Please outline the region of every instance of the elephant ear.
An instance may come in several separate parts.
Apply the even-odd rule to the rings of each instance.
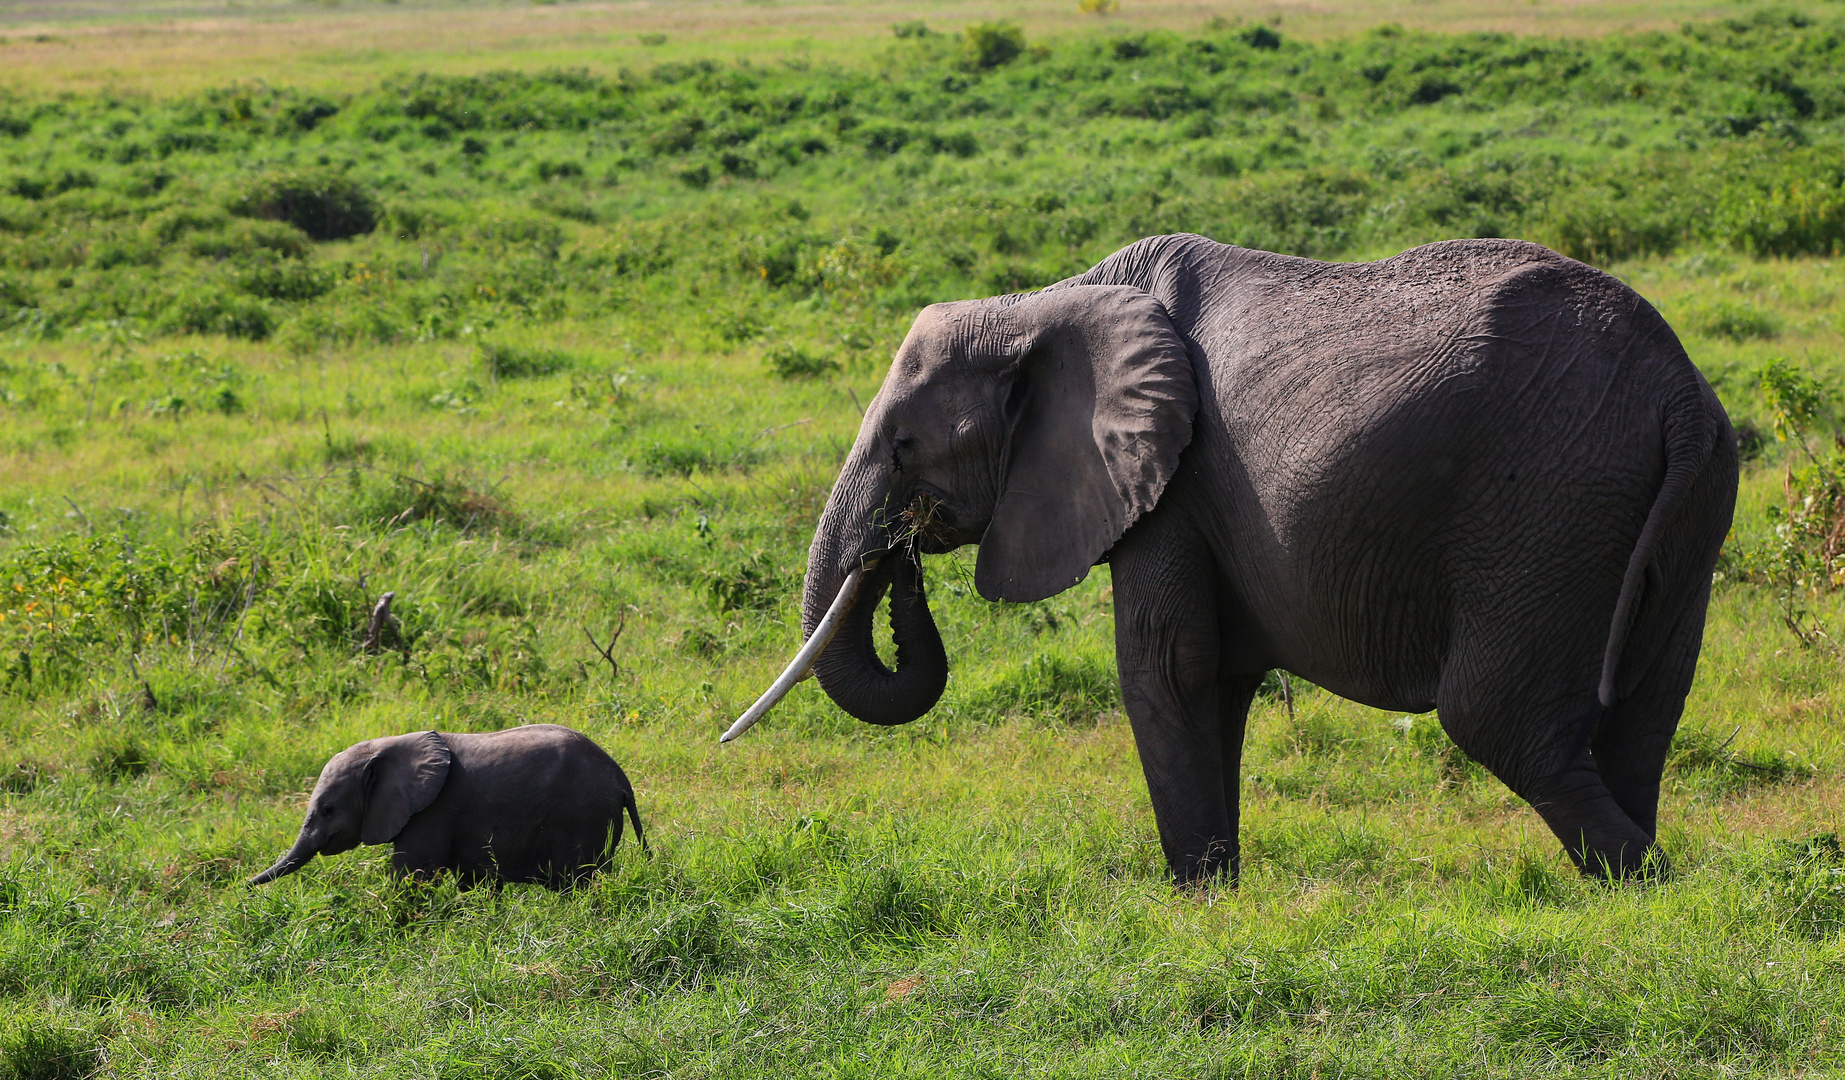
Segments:
[[[435,799],[444,785],[452,763],[451,748],[437,732],[426,731],[377,740],[380,747],[368,765],[368,790],[360,837],[361,843],[369,845],[389,842],[401,832],[412,815],[428,807]]]
[[[1191,436],[1199,394],[1189,354],[1157,298],[1129,286],[1068,286],[1025,297],[1003,310],[1020,356],[1014,367],[1006,404],[1011,433],[1002,491],[979,549],[975,585],[986,599],[1022,602],[1046,598],[1073,586],[1159,498]]]

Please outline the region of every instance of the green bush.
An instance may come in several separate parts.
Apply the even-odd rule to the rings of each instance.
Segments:
[[[260,300],[206,287],[195,287],[175,296],[155,322],[156,330],[168,333],[219,334],[229,337],[256,340],[266,339],[275,327],[274,315]]]
[[[271,173],[258,179],[228,205],[231,212],[241,216],[286,222],[316,240],[336,240],[372,232],[379,220],[379,210],[372,196],[360,183],[346,175],[323,171]]]
[[[1071,656],[1058,653],[1037,653],[1024,662],[975,687],[965,698],[963,708],[982,721],[995,721],[1006,716],[1022,716],[1064,725],[1093,723],[1099,715],[1120,706],[1119,684],[1113,665],[1088,656]]]
[[[310,239],[300,229],[289,223],[264,221],[242,221],[226,224],[222,227],[192,233],[185,238],[184,249],[198,258],[217,260],[238,260],[280,257],[295,259],[306,258],[310,249]]]
[[[965,63],[976,70],[991,69],[1010,63],[1025,51],[1025,39],[1023,29],[1016,24],[1003,22],[974,23],[964,28],[962,50]]]

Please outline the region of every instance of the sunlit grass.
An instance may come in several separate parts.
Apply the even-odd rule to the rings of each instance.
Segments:
[[[1114,688],[1109,569],[1039,605],[987,605],[971,588],[971,552],[930,558],[927,579],[954,673],[941,705],[911,726],[877,730],[843,716],[810,681],[739,743],[715,741],[797,645],[799,581],[812,524],[915,305],[1101,256],[1146,200],[1187,229],[1237,222],[1221,175],[1149,172],[1047,211],[1064,155],[1191,154],[1171,123],[1107,118],[1081,134],[981,121],[982,157],[846,151],[771,178],[683,185],[670,155],[631,166],[618,186],[555,171],[568,133],[503,131],[470,189],[385,206],[460,215],[436,241],[393,234],[314,244],[301,265],[340,276],[332,301],[283,300],[272,340],[165,334],[137,317],[13,331],[0,352],[0,585],[66,600],[126,567],[169,583],[88,607],[101,631],[65,634],[72,663],[26,669],[2,650],[0,704],[0,1075],[780,1076],[1775,1076],[1843,1067],[1845,873],[1836,837],[1845,790],[1839,653],[1795,639],[1768,589],[1722,580],[1661,803],[1661,840],[1677,871],[1664,883],[1613,888],[1579,879],[1533,811],[1451,746],[1433,717],[1380,713],[1308,687],[1256,699],[1243,757],[1243,886],[1175,891],[1166,880],[1145,785]],[[0,44],[30,95],[115,79],[177,95],[256,70],[295,84],[371,87],[381,72],[582,62],[599,69],[786,47],[815,66],[888,53],[883,21],[918,17],[952,30],[960,6],[568,5],[263,9],[173,30],[72,26],[67,41]],[[395,885],[382,846],[333,857],[259,891],[240,884],[288,844],[319,765],[352,741],[419,728],[484,730],[563,722],[606,745],[634,780],[653,853],[623,847],[612,870],[576,894]],[[1763,543],[1791,450],[1774,442],[1758,374],[1772,358],[1845,386],[1845,271],[1831,258],[1753,259],[1714,243],[1611,267],[1666,315],[1750,438],[1735,539]],[[1598,30],[1639,15],[1620,5],[1475,5],[1456,1],[1286,10],[1288,36],[1388,19]],[[1377,128],[1291,100],[1275,107],[1328,138],[1312,152],[1357,162],[1363,137],[1445,145],[1425,117],[1467,132],[1511,127],[1472,107],[1387,107]],[[386,309],[438,277],[445,257],[470,268],[459,302],[584,274],[560,309],[484,302],[422,334]],[[31,268],[28,285],[58,298],[109,285],[122,265],[160,287],[173,274],[227,274],[235,259],[157,247],[154,264],[92,265],[86,240],[77,266]],[[1323,188],[1360,256],[1391,255],[1401,191],[1435,192],[1461,172],[1369,178],[1372,213]],[[637,281],[486,245],[510,217],[544,238],[646,262],[650,242],[674,255]],[[441,186],[453,144],[420,135],[378,157]],[[1593,165],[1597,116],[1560,113],[1546,145]],[[357,647],[364,611],[394,591],[400,636],[376,655]],[[102,240],[150,236],[92,211],[87,187],[55,205]],[[229,195],[201,185],[132,213],[212,212]],[[1198,28],[1210,11],[1128,9],[1114,25]],[[374,330],[290,336],[320,310]],[[1077,15],[1021,8],[1034,42]],[[67,234],[59,224],[7,249],[24,261]],[[861,275],[846,289],[799,284],[826,267]],[[1279,208],[1300,168],[1253,188]],[[1616,118],[1647,139],[1647,107],[1629,101]],[[578,187],[594,221],[553,212]],[[230,183],[247,164],[230,152],[210,160]],[[1185,183],[1204,201],[1151,201]],[[1311,228],[1273,235],[1332,245]]]
[[[78,3],[13,0],[0,6],[0,85],[22,90],[116,90],[161,95],[252,79],[345,90],[405,68],[460,73],[503,67],[579,66],[604,73],[694,55],[753,59],[757,63],[856,61],[865,38],[888,34],[893,24],[918,20],[949,33],[996,16],[991,6],[965,2],[725,3],[714,0],[666,5],[561,2],[552,4],[414,3],[169,3],[146,0],[84,0]],[[1385,23],[1450,32],[1489,31],[1564,36],[1675,28],[1682,22],[1731,14],[1736,5],[1710,0],[1499,3],[1488,0],[1345,0],[1308,4],[1284,0],[1264,0],[1224,10],[1177,0],[1131,3],[1107,18],[1084,16],[1063,0],[1027,0],[996,14],[1021,22],[1035,38],[1081,34],[1097,28],[1196,30],[1215,17],[1278,23],[1287,33],[1317,38],[1348,34]]]

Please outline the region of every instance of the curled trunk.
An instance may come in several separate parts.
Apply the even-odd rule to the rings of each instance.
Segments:
[[[926,601],[919,567],[912,553],[902,550],[887,553],[867,577],[858,599],[830,646],[814,661],[813,672],[831,699],[856,719],[879,725],[900,725],[915,720],[932,708],[944,691],[948,671],[945,650]],[[804,601],[804,622],[809,633],[820,620],[841,584],[844,576],[812,574]],[[872,622],[887,590],[890,595],[890,618],[896,650],[896,670],[887,667],[876,653]],[[823,564],[810,560],[810,567]]]

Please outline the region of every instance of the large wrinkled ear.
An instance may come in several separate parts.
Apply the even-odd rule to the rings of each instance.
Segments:
[[[1029,296],[1004,309],[1020,353],[1006,400],[1011,436],[1003,488],[979,551],[975,585],[987,600],[1035,601],[1077,584],[1132,523],[1156,503],[1189,440],[1198,403],[1196,382],[1187,350],[1156,298],[1128,286],[1070,286]]]
[[[368,765],[368,791],[360,838],[363,844],[381,844],[393,840],[414,814],[428,807],[441,791],[449,772],[452,756],[449,746],[437,732],[427,731],[378,740],[379,750]]]

